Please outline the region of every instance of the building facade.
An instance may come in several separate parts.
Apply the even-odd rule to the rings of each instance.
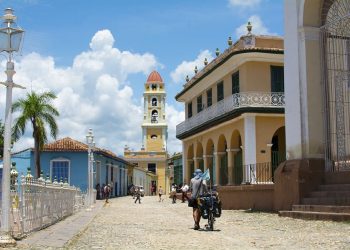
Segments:
[[[126,147],[124,151],[124,158],[128,161],[135,164],[140,167],[157,175],[157,180],[152,182],[150,185],[155,184],[157,187],[162,186],[166,190],[166,186],[169,182],[166,173],[167,145],[167,128],[165,108],[165,100],[166,96],[165,85],[159,73],[155,71],[150,73],[144,87],[144,110],[142,127],[142,148],[138,151],[134,151]],[[145,187],[143,187],[148,190],[151,186]]]
[[[248,23],[248,32],[234,44],[229,40],[229,48],[222,53],[216,52],[217,57],[211,62],[204,61],[204,68],[199,71],[195,70],[195,76],[191,79],[187,78],[183,90],[176,95],[176,100],[185,104],[185,121],[176,126],[176,135],[183,143],[184,182],[189,182],[195,169],[200,168],[204,170],[209,168],[213,185],[239,185],[243,183],[272,183],[274,168],[285,159],[284,98],[284,47],[282,38],[270,36],[257,36],[252,33],[252,26]]]
[[[175,153],[175,154],[169,157],[167,161],[168,165],[170,180],[173,184],[174,183],[178,185],[183,184],[183,168],[182,161],[183,163],[182,157],[182,153]]]
[[[41,169],[45,177],[49,176],[52,181],[55,179],[58,181],[62,180],[67,182],[71,185],[78,187],[85,192],[88,186],[88,145],[67,137],[45,145],[40,155]],[[127,194],[127,168],[128,162],[118,157],[113,153],[107,150],[99,148],[95,148],[93,151],[94,157],[94,187],[98,184],[102,185],[110,184],[112,188],[112,196],[122,196]],[[27,174],[26,173],[29,166],[33,175],[34,175],[34,156],[33,149],[28,149],[26,150],[12,154],[11,161],[16,162],[16,166],[19,176]]]

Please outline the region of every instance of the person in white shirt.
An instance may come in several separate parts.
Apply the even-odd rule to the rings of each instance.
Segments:
[[[186,184],[184,184],[181,189],[182,191],[182,203],[184,203],[187,198],[188,201],[187,193],[189,189],[189,186]]]

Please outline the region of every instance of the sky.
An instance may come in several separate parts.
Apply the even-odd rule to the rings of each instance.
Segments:
[[[13,99],[23,98],[30,91],[52,91],[59,97],[53,102],[61,114],[57,120],[59,128],[59,139],[68,136],[83,142],[89,128],[93,129],[97,146],[108,149],[119,155],[123,155],[124,145],[136,150],[141,148],[142,99],[143,87],[148,75],[153,70],[158,70],[166,84],[167,98],[166,112],[168,124],[168,151],[172,153],[181,151],[181,141],[176,139],[176,125],[184,120],[184,105],[175,101],[174,97],[183,87],[186,75],[193,76],[195,65],[202,69],[204,58],[212,61],[217,47],[223,52],[227,47],[227,40],[230,35],[234,41],[245,33],[248,20],[252,22],[254,34],[262,34],[283,36],[283,0],[178,0],[174,1],[146,0],[0,0],[0,9],[13,8],[17,17],[17,24],[26,31],[21,53],[15,55],[15,64],[16,74],[13,81],[26,87],[26,90],[14,89]],[[14,146],[14,152],[33,146],[32,132],[29,124],[25,134]],[[3,121],[5,105],[5,88],[0,88],[0,116]],[[0,72],[5,70],[5,55],[0,57]],[[0,73],[0,81],[4,81],[6,77],[4,73]]]

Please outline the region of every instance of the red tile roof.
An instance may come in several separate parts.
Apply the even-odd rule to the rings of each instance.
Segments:
[[[65,138],[57,140],[51,143],[47,144],[44,145],[43,151],[56,151],[54,152],[61,151],[69,151],[80,152],[84,152],[88,150],[88,145],[84,143],[80,142],[69,137],[65,137]],[[112,157],[116,158],[118,156],[112,152],[108,150],[95,147],[94,152],[98,152],[106,155]]]
[[[163,82],[162,78],[158,72],[156,71],[152,71],[148,77],[147,82],[147,83],[158,82]]]

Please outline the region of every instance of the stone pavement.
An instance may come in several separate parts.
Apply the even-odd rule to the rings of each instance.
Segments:
[[[82,210],[75,214],[45,229],[31,234],[26,238],[20,241],[17,241],[17,248],[33,249],[37,249],[41,248],[45,249],[52,248],[61,248],[69,242],[72,238],[85,229],[93,219],[100,211],[104,205],[104,201],[97,201],[91,211]]]
[[[160,203],[157,201],[157,197],[144,197],[141,204],[134,204],[131,197],[112,199],[110,203],[103,207],[89,225],[64,246],[64,249],[195,249],[350,249],[350,223],[345,223],[321,221],[309,221],[280,217],[276,214],[240,211],[223,211],[222,217],[217,220],[214,232],[203,230],[197,231],[193,230],[193,222],[191,210],[185,203],[172,204],[169,198]],[[55,249],[53,245],[49,248],[37,246],[32,249]],[[201,224],[202,228],[206,222],[202,220]],[[45,242],[46,238],[42,238],[40,242]]]

